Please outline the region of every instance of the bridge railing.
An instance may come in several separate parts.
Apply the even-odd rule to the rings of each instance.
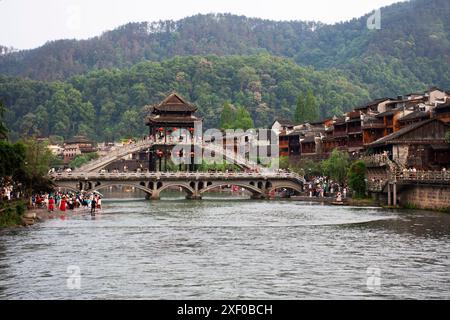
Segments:
[[[140,150],[145,147],[149,147],[155,142],[151,139],[147,140],[141,140],[135,143],[129,144],[111,151],[107,155],[91,161],[77,169],[75,171],[79,172],[88,171],[94,170],[99,168],[117,158],[123,157],[131,153],[136,152]],[[206,144],[202,144],[201,142],[197,142],[193,145],[198,145],[224,155],[228,159],[232,160],[239,165],[249,168],[254,168],[259,167],[258,164],[245,158],[231,150],[225,149],[222,145],[210,143]],[[161,141],[157,141],[157,143],[164,143],[172,145],[175,141],[170,141],[166,142],[162,140]]]
[[[150,147],[152,143],[150,140],[140,140],[140,141],[120,147],[108,153],[107,155],[91,161],[80,167],[75,171],[87,171],[93,169],[118,157],[126,156],[127,154],[135,152],[146,146]]]
[[[246,179],[250,178],[261,179],[279,178],[296,180],[301,182],[305,181],[303,177],[295,173],[275,172],[258,173],[256,172],[215,172],[211,173],[201,172],[160,172],[130,173],[104,173],[82,172],[65,172],[63,173],[54,173],[49,176],[55,180],[93,180],[100,179],[104,180],[111,179],[111,180],[144,179],[195,179],[195,180],[208,178],[235,179]]]
[[[410,171],[407,170],[396,173],[396,177],[397,181],[414,181],[421,182],[419,181],[428,182],[443,182],[450,183],[450,173],[446,171]]]

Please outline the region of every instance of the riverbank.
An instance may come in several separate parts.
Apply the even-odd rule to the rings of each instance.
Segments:
[[[343,201],[339,203],[337,202],[335,197],[319,197],[299,196],[293,196],[288,199],[295,201],[310,202],[323,203],[321,204],[336,205],[356,206],[363,207],[372,207],[377,206],[381,207],[379,203],[371,198],[358,199],[348,198],[343,199]]]
[[[36,223],[64,215],[64,213],[57,211],[53,212],[49,212],[44,208],[36,208],[28,209],[20,203],[11,203],[6,206],[0,210],[0,228],[18,228],[33,225]]]
[[[13,227],[22,225],[22,218],[26,211],[26,207],[23,201],[12,201],[14,202],[1,203],[0,208],[0,228]]]

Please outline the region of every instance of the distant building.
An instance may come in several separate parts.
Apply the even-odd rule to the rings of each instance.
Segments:
[[[271,128],[277,135],[284,134],[288,134],[293,131],[295,126],[294,122],[291,121],[286,119],[277,119],[272,123]]]
[[[335,149],[348,152],[351,157],[356,158],[364,151],[376,146],[377,150],[382,149],[387,152],[389,148],[398,148],[400,154],[406,143],[401,148],[397,142],[396,147],[390,146],[385,146],[381,148],[384,138],[389,139],[398,132],[402,135],[409,130],[418,129],[424,123],[433,119],[440,120],[439,123],[450,123],[450,93],[435,87],[433,87],[424,92],[411,93],[395,98],[381,98],[357,107],[343,115],[316,122],[295,124],[288,120],[276,120],[272,125],[273,130],[279,132],[279,140],[280,156],[288,156],[291,163],[303,158],[318,160],[327,156]],[[412,145],[410,149],[411,157],[415,154],[419,154],[427,159],[424,166],[436,164],[450,163],[445,146],[442,142],[442,137],[433,138],[427,134],[429,147],[425,145],[416,149]],[[408,160],[408,163],[415,163],[419,165],[419,161]],[[442,128],[441,124],[436,124],[436,128]],[[422,149],[427,151],[426,156],[422,153]]]
[[[54,156],[61,157],[63,156],[64,151],[64,147],[63,147],[59,145],[48,145],[47,147],[51,152]]]
[[[90,153],[97,151],[93,142],[83,136],[74,136],[74,137],[65,141],[64,145],[63,156],[64,160],[64,164],[68,164],[78,155]]]

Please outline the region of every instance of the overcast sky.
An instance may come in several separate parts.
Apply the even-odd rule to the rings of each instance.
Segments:
[[[313,20],[331,23],[348,20],[354,17],[359,17],[376,9],[400,0],[176,0],[30,0],[0,0],[0,45],[22,49],[34,48],[41,45],[50,40],[73,38],[84,39],[98,35],[128,22],[153,21],[171,19],[176,20],[199,13],[230,13],[276,20]]]

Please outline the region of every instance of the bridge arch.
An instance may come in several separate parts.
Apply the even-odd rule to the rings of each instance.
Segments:
[[[213,183],[205,188],[199,190],[199,194],[203,194],[213,189],[221,187],[230,185],[237,186],[241,187],[248,191],[249,191],[254,195],[262,195],[263,191],[255,186],[248,184],[230,181],[227,182],[225,181],[218,183]]]
[[[81,191],[75,187],[73,187],[65,185],[61,185],[55,184],[56,189],[57,188],[64,189],[72,191],[76,193],[78,193]]]
[[[299,186],[292,184],[280,184],[273,186],[270,190],[269,188],[269,193],[275,192],[276,190],[281,189],[289,189],[295,191],[299,193],[301,193],[304,191]]]
[[[163,184],[160,188],[157,189],[158,194],[159,194],[167,189],[171,187],[178,187],[183,189],[188,195],[192,195],[195,194],[195,190],[190,186],[187,185],[187,184],[176,182],[172,183],[167,183]]]
[[[137,184],[120,182],[109,182],[111,183],[100,184],[96,186],[89,190],[85,190],[88,192],[97,191],[110,187],[115,186],[124,186],[133,187],[142,191],[149,195],[152,195],[152,190],[138,183]]]

